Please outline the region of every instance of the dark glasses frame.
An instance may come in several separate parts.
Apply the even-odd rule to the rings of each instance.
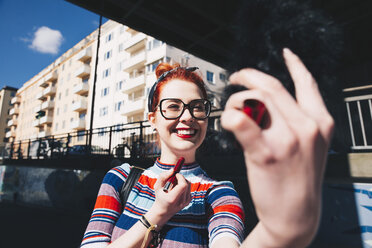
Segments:
[[[181,99],[175,98],[165,98],[160,101],[158,106],[155,108],[159,107],[160,112],[163,117],[168,120],[173,120],[177,119],[182,116],[186,108],[189,110],[191,116],[195,119],[200,120],[204,120],[208,118],[211,112],[211,102],[207,99],[195,99],[191,101],[187,104],[182,101]],[[162,108],[162,103],[167,100],[175,100],[179,101],[183,104],[183,108],[179,115],[176,117],[171,118],[164,116],[164,114]],[[197,101],[204,101],[204,105],[206,106],[206,117],[202,118],[195,117],[193,113],[192,106],[191,108],[192,104],[193,103]]]
[[[156,81],[150,90],[148,98],[148,111],[151,112],[152,112],[151,108],[153,103],[153,97],[157,86],[166,76],[175,71],[181,69],[192,72],[200,68],[196,67],[176,67],[171,70],[164,72]]]

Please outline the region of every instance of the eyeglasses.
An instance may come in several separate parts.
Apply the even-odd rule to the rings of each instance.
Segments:
[[[178,70],[183,70],[192,72],[200,68],[196,67],[176,67],[171,70],[164,72],[156,81],[150,90],[148,98],[148,108],[149,112],[153,111],[151,110],[154,98],[153,100],[154,93],[158,84],[168,75]]]
[[[198,120],[203,120],[209,117],[211,109],[211,104],[209,100],[203,99],[196,99],[189,102],[191,103],[185,104],[181,99],[171,98],[161,99],[159,106],[160,106],[160,112],[162,116],[166,119],[173,120],[179,118],[184,112],[186,107],[189,110],[192,117]]]

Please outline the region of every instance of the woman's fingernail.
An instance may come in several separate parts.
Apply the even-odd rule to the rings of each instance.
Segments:
[[[261,128],[265,124],[267,117],[268,114],[265,106],[262,102],[254,99],[248,99],[244,101],[243,112],[255,121],[257,125],[259,125]]]

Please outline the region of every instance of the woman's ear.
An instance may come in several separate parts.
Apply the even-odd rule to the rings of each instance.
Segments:
[[[156,123],[155,112],[149,112],[148,115],[148,120],[150,124],[153,129],[156,129]]]

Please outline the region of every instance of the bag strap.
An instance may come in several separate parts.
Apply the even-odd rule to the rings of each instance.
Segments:
[[[131,169],[127,178],[121,189],[120,193],[122,206],[122,210],[124,210],[127,200],[131,191],[133,187],[139,179],[144,170],[144,169],[139,167],[133,166],[131,166]]]

